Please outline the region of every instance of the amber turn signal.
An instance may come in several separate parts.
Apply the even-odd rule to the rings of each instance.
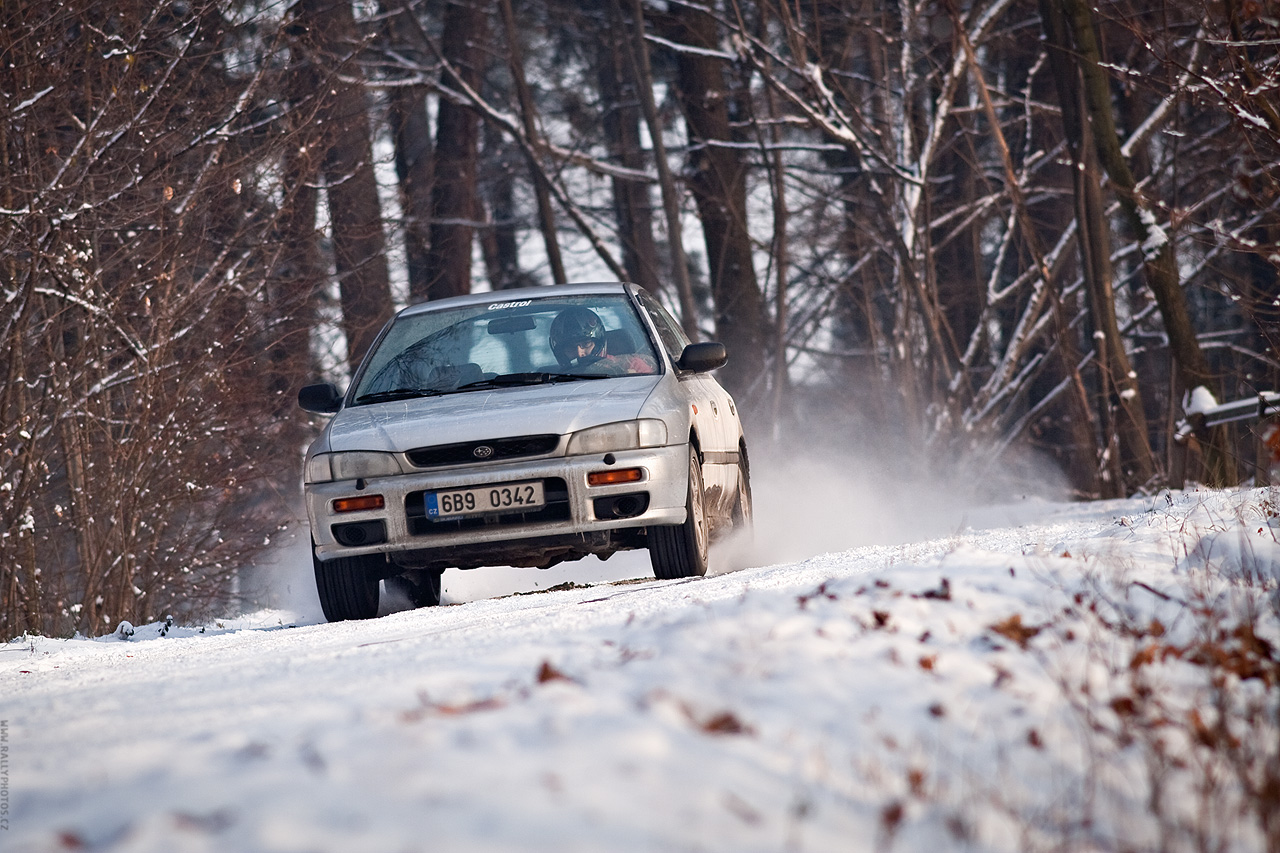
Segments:
[[[382,509],[385,504],[384,497],[380,495],[368,495],[356,497],[337,499],[333,501],[333,511],[338,512],[345,512],[362,511]]]
[[[643,478],[643,469],[639,468],[622,469],[592,472],[588,474],[587,481],[590,486],[608,485],[621,483],[640,482]]]

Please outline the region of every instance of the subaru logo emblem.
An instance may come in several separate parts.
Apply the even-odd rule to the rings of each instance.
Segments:
[[[473,449],[473,455],[478,459],[486,459],[492,456],[495,450],[490,446],[486,445],[479,445]]]

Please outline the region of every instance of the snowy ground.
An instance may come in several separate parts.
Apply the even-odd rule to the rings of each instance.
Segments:
[[[543,592],[499,597],[502,574],[446,574],[448,607],[394,613],[363,623],[322,624],[306,604],[197,627],[140,626],[130,639],[27,639],[0,646],[0,737],[8,748],[0,850],[265,851],[609,850],[628,851],[1031,850],[1179,849],[1169,827],[1205,804],[1173,770],[1166,774],[1164,820],[1150,815],[1150,754],[1109,737],[1155,701],[1134,687],[1134,672],[1149,677],[1160,700],[1193,708],[1203,697],[1198,668],[1167,652],[1168,663],[1134,666],[1144,642],[1191,643],[1197,627],[1177,610],[1190,591],[1256,572],[1257,589],[1273,594],[1277,551],[1270,491],[1189,492],[1119,502],[1074,504],[1028,501],[967,514],[938,539],[869,545],[796,559],[777,555],[782,536],[734,556],[745,568],[682,583],[646,580],[643,553],[571,570],[584,586],[546,590],[552,574],[524,572]],[[1230,850],[1264,849],[1252,823],[1238,814],[1214,824]],[[1256,626],[1280,645],[1275,606]],[[884,528],[859,533],[865,542],[900,536]],[[924,507],[907,517],[926,532]],[[1257,694],[1256,677],[1235,685]]]

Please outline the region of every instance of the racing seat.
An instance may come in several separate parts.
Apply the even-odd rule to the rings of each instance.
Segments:
[[[623,329],[607,330],[605,336],[608,355],[613,356],[627,354],[632,354],[636,352],[635,343],[629,332]]]

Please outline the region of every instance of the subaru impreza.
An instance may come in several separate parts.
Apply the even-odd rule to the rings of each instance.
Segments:
[[[317,588],[325,616],[331,621],[375,617],[383,588],[396,591],[418,607],[439,604],[442,571],[490,566],[549,567],[558,562],[647,548],[655,577],[669,580],[706,574],[712,540],[752,525],[752,503],[747,448],[736,403],[710,373],[728,360],[722,343],[692,342],[660,302],[637,285],[616,282],[542,287],[448,298],[407,307],[386,324],[344,393],[326,382],[301,389],[298,402],[307,411],[333,415],[305,456],[304,484]]]

